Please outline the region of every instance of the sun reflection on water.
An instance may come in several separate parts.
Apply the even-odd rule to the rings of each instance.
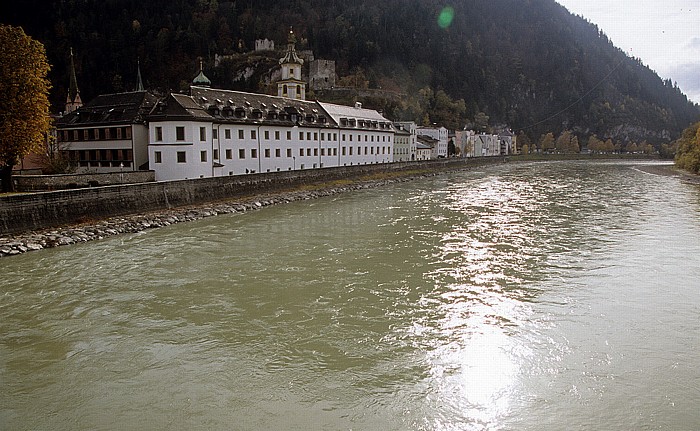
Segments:
[[[523,218],[532,216],[532,200],[523,198],[524,193],[531,198],[533,190],[519,190],[518,185],[498,179],[489,179],[476,188],[460,189],[456,185],[443,205],[448,215],[445,220],[453,226],[446,226],[436,257],[443,264],[437,269],[424,275],[434,283],[433,297],[425,301],[437,306],[437,316],[425,322],[430,328],[422,328],[420,332],[432,332],[435,341],[428,354],[431,366],[429,378],[435,389],[432,401],[443,413],[430,425],[436,429],[450,429],[455,423],[455,418],[462,418],[468,429],[490,429],[501,418],[509,414],[522,361],[529,353],[525,347],[520,346],[512,335],[527,318],[531,310],[522,297],[522,285],[531,275],[527,273],[543,258],[532,232],[525,231],[530,226],[536,229],[538,224],[522,223]]]

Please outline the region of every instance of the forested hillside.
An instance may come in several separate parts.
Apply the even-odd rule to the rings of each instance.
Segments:
[[[214,69],[214,55],[251,52],[255,39],[273,39],[278,47],[284,46],[290,25],[299,38],[299,49],[311,49],[317,58],[336,60],[338,77],[361,86],[405,93],[399,100],[368,99],[365,103],[383,110],[390,118],[442,124],[454,129],[488,115],[490,125],[505,124],[517,132],[523,130],[534,142],[542,133],[570,130],[583,140],[592,134],[621,142],[646,140],[655,144],[679,137],[681,131],[700,117],[700,107],[689,102],[678,88],[617,48],[593,24],[571,14],[552,0],[454,0],[441,22],[437,19],[447,4],[431,0],[341,0],[248,0],[244,1],[204,0],[26,0],[3,3],[1,16],[6,23],[23,26],[28,34],[44,43],[52,66],[52,104],[60,111],[68,83],[67,60],[70,46],[75,52],[79,86],[85,101],[101,93],[134,89],[138,58],[146,87],[163,91],[179,91],[197,74],[201,56],[206,73],[219,88],[265,91],[265,83],[257,73],[254,79],[236,80],[235,64]],[[274,65],[274,58],[252,62],[265,70]],[[252,61],[241,54],[242,61]]]

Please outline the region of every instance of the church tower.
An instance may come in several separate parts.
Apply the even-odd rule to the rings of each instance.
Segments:
[[[193,86],[207,87],[207,88],[211,87],[211,81],[204,75],[203,70],[203,62],[200,58],[200,71],[198,75],[193,79],[192,84]]]
[[[278,90],[278,96],[301,100],[305,100],[306,94],[306,84],[302,79],[302,68],[304,61],[297,55],[295,47],[296,41],[296,37],[290,28],[288,39],[287,50],[284,57],[279,60],[281,68],[281,80],[277,82]]]
[[[80,92],[78,88],[76,75],[72,47],[70,50],[70,76],[69,87],[65,107],[65,114],[72,112],[83,106],[83,103],[80,96]]]

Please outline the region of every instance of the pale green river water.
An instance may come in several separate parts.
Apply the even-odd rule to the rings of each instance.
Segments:
[[[642,172],[639,162],[556,162],[503,164],[324,198],[218,217],[82,244],[0,259],[0,430],[700,430],[700,186]]]

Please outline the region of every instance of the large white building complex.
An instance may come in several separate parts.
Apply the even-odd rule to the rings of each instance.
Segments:
[[[189,95],[173,94],[157,105],[149,117],[149,141],[148,150],[151,169],[155,171],[157,180],[167,180],[329,167],[392,162],[394,131],[392,123],[373,110],[364,109],[359,106],[351,107],[273,96],[192,86]]]

